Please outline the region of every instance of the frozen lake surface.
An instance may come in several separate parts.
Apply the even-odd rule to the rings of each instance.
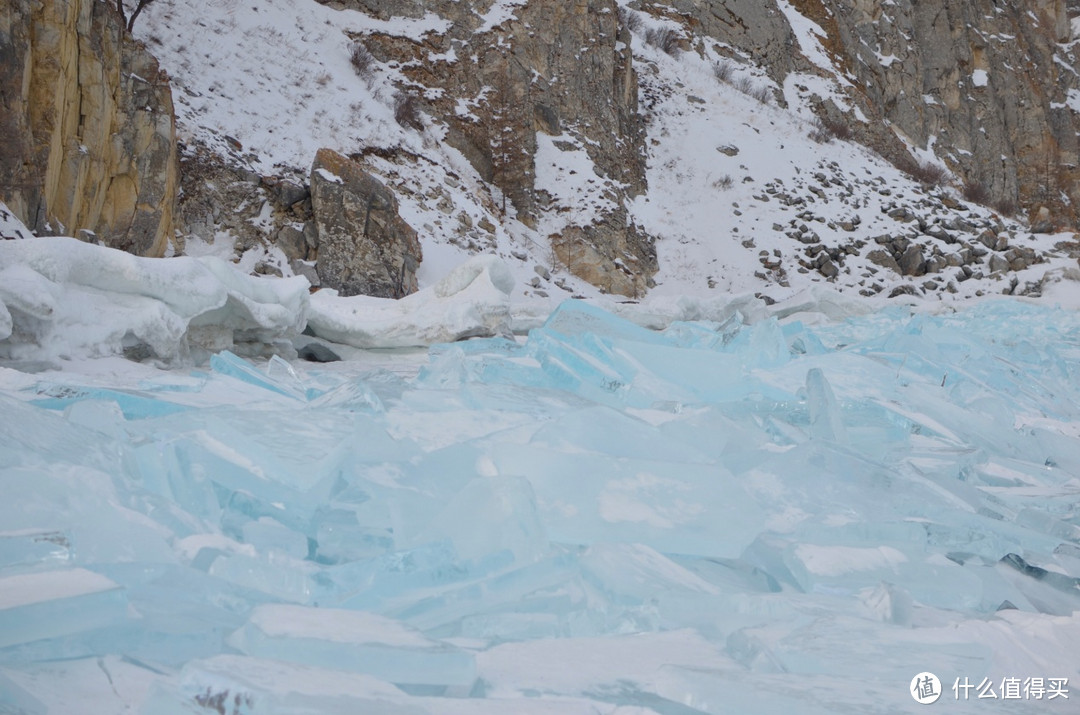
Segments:
[[[117,713],[884,713],[920,711],[910,687],[916,674],[932,672],[948,712],[1076,713],[1080,675],[1080,320],[1075,312],[1002,300],[936,316],[897,307],[839,321],[678,322],[652,332],[585,303],[566,302],[543,325],[519,340],[481,339],[418,350],[346,352],[353,360],[323,366],[276,359],[255,364],[221,352],[204,369],[163,371],[111,357],[39,374],[0,370],[0,713]]]

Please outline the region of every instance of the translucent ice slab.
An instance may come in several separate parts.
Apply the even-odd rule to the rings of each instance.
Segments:
[[[0,532],[0,574],[5,570],[13,571],[19,567],[38,566],[44,564],[55,566],[66,565],[73,559],[71,536],[62,530],[24,529],[20,530]]]
[[[558,452],[536,446],[507,445],[495,449],[493,459],[501,474],[526,476],[535,491],[541,519],[549,538],[556,542],[580,544],[615,541],[642,543],[662,552],[737,557],[765,526],[766,514],[737,479],[720,466],[618,458],[598,454]]]
[[[387,682],[410,685],[470,687],[477,676],[474,655],[432,639],[395,620],[360,611],[267,604],[256,608],[246,624],[229,638],[230,645],[249,655],[307,665],[368,674]]]
[[[375,678],[352,672],[333,670],[237,655],[218,655],[211,658],[189,662],[174,681],[156,686],[140,711],[146,715],[187,715],[193,712],[225,712],[238,715],[325,713],[350,713],[373,712],[408,715],[417,711],[410,705],[394,698],[402,694],[400,690]]]
[[[29,573],[0,577],[0,648],[99,628],[121,622],[126,616],[127,596],[119,585],[102,575],[82,568]]]

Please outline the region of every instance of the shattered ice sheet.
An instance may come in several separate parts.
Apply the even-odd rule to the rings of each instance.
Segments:
[[[106,361],[81,363],[85,371],[0,375],[0,713],[615,713],[619,714],[917,712],[910,681],[924,671],[939,677],[942,707],[960,713],[1075,713],[1080,659],[1080,320],[1075,312],[1004,300],[935,316],[897,307],[870,313],[832,306],[828,318],[798,304],[765,312],[717,311],[718,321],[675,321],[654,331],[581,302],[567,302],[526,337],[479,339],[434,347],[419,372],[408,354],[351,352],[355,361],[316,367],[216,354],[207,369],[186,374]]]

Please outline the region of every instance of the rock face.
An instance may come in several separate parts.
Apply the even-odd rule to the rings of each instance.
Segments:
[[[365,295],[399,299],[417,290],[416,270],[422,258],[421,248],[415,231],[398,214],[398,205],[394,194],[353,160],[329,149],[320,149],[311,169],[311,202],[318,239],[318,275],[323,286],[337,289],[342,296]]]
[[[36,233],[92,233],[105,245],[144,255],[162,255],[173,232],[173,213],[177,192],[177,158],[171,89],[153,56],[131,38],[113,5],[95,0],[7,0],[0,9],[0,199]]]
[[[1076,219],[1074,207],[1080,199],[1080,164],[1073,97],[1080,96],[1080,65],[1071,39],[1070,10],[1065,0],[943,0],[931,3],[902,0],[885,3],[868,0],[674,0],[642,0],[634,6],[684,23],[687,35],[716,39],[751,57],[785,90],[811,99],[820,114],[849,127],[855,136],[904,168],[912,162],[907,145],[933,150],[964,185],[978,188],[993,205],[1024,208],[1033,217],[1043,205],[1058,219]],[[815,81],[822,76],[834,79],[841,106],[829,98],[813,98]],[[802,15],[799,25],[815,24],[809,32],[796,33],[785,10]],[[801,82],[799,74],[816,80]]]
[[[447,125],[447,142],[462,152],[484,179],[493,183],[507,198],[506,211],[514,211],[518,220],[551,234],[556,254],[567,253],[566,268],[609,291],[631,295],[644,290],[657,265],[652,239],[628,221],[624,202],[645,190],[644,126],[637,99],[637,80],[631,57],[629,31],[621,26],[615,0],[540,0],[514,5],[507,14],[490,0],[474,3],[435,0],[422,3],[423,8],[451,21],[450,29],[421,43],[387,35],[371,35],[362,40],[379,59],[398,61],[405,76],[421,85],[443,91],[428,92],[424,109]],[[584,150],[605,193],[604,204],[572,220],[559,215],[572,207],[543,186],[536,162],[539,132]],[[377,2],[353,0],[360,9],[392,15],[416,15],[418,2]]]
[[[310,195],[301,174],[286,176],[263,176],[245,167],[244,161],[236,155],[220,155],[198,143],[181,145],[181,194],[177,207],[177,224],[183,235],[212,242],[219,233],[228,233],[234,240],[233,249],[237,256],[250,249],[271,244],[280,248],[294,273],[305,275],[313,285],[318,285],[318,278],[310,262],[315,259],[316,238],[311,216]],[[257,273],[278,274],[282,268],[270,262],[260,262],[254,267]]]

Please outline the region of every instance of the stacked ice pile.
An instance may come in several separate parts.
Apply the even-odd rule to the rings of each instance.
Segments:
[[[1080,681],[1080,320],[1075,313],[1005,301],[935,318],[897,309],[823,325],[775,321],[676,324],[651,332],[588,305],[568,301],[522,343],[496,337],[435,347],[420,375],[408,380],[387,371],[302,370],[277,358],[259,368],[225,352],[204,373],[162,373],[137,385],[0,372],[0,712],[287,713],[768,713],[905,712],[917,708],[908,684],[920,671],[934,672],[954,712],[1074,712],[1079,693],[1061,693]]]
[[[38,365],[66,359],[124,353],[133,358],[185,359],[232,347],[257,354],[290,349],[288,338],[304,329],[307,312],[309,283],[300,276],[268,282],[243,273],[230,263],[217,257],[179,257],[166,261],[142,257],[64,237],[0,241],[0,359]],[[10,231],[20,237],[19,224],[8,214],[6,223],[0,222],[0,238]],[[6,209],[0,202],[0,220]]]

